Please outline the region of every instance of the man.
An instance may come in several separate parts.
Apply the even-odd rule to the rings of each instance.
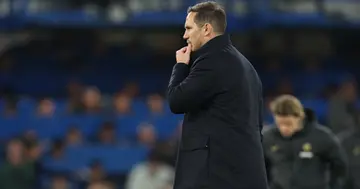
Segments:
[[[330,130],[318,124],[316,121],[314,113],[310,110],[305,111],[299,100],[292,96],[288,95],[283,95],[274,100],[271,105],[271,110],[274,116],[276,127],[272,127],[264,132],[264,148],[268,166],[270,189],[316,189],[341,188],[345,178],[347,168],[345,155],[336,137],[332,134]],[[331,176],[330,181],[326,178],[329,172]]]
[[[163,189],[172,188],[174,176],[174,171],[172,167],[168,165],[167,166],[163,160],[163,153],[158,150],[160,149],[153,149],[150,153],[147,161],[139,164],[135,166],[130,172],[127,178],[127,181],[125,187],[127,189]]]
[[[91,183],[88,187],[88,189],[115,189],[115,188],[113,184],[105,181],[99,181]]]
[[[347,180],[345,189],[360,189],[360,136],[360,127],[358,123],[355,128],[356,129],[346,131],[339,134],[339,138],[345,151],[346,152],[349,163],[349,176]]]
[[[345,133],[346,131],[350,131],[356,128],[358,111],[357,104],[358,97],[357,90],[357,85],[355,82],[350,80],[351,81],[346,81],[340,85],[339,89],[335,95],[331,98],[329,102],[328,113],[328,122],[330,127],[335,134]]]
[[[176,52],[176,61],[168,88],[168,97],[170,108],[175,114],[185,114],[176,170],[174,189],[266,189],[267,185],[265,165],[261,141],[262,120],[261,116],[262,108],[262,87],[261,82],[255,70],[248,60],[232,45],[228,36],[224,34],[226,27],[226,13],[216,2],[204,2],[189,8],[186,20],[184,38],[189,45]]]
[[[17,139],[12,139],[9,143],[6,150],[6,160],[0,166],[0,189],[26,189],[33,188],[36,184],[36,180],[37,176],[36,173],[35,164],[31,161],[27,160],[24,154],[24,145],[21,140]]]

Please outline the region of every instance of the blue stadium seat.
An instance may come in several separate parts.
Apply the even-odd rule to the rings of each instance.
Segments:
[[[48,139],[55,138],[64,137],[67,130],[67,129],[68,128],[61,124],[63,120],[59,117],[54,116],[56,117],[34,117],[27,119],[29,120],[26,126],[26,129],[35,131],[40,139]]]
[[[19,113],[20,114],[25,115],[29,115],[33,112],[36,111],[37,106],[37,102],[33,99],[27,98],[24,98],[20,99],[17,105],[17,106]]]
[[[105,169],[108,173],[115,173],[119,174],[128,172],[135,164],[145,160],[148,153],[148,149],[142,147],[122,148],[118,148],[103,146],[95,146],[93,147],[76,147],[68,148],[66,151],[65,157],[59,160],[56,160],[49,157],[44,160],[44,167],[48,170],[58,172],[71,172],[78,171],[87,167],[95,160],[100,161],[103,165]]]
[[[59,99],[54,102],[55,104],[55,113],[58,114],[62,114],[66,113],[68,106],[68,101],[63,99]]]
[[[1,125],[0,139],[4,140],[9,139],[13,137],[19,136],[24,130],[24,126],[26,126],[27,122],[27,120],[25,119],[21,119],[17,116],[5,117],[1,117],[0,115],[0,127]]]
[[[306,73],[308,74],[300,73],[298,74],[293,77],[294,83],[294,87],[297,94],[303,94],[307,96],[309,94],[318,94],[322,92],[330,83],[330,81],[326,73],[322,72],[320,73]]]
[[[167,139],[173,135],[174,135],[177,128],[179,124],[182,119],[181,117],[177,116],[165,115],[167,116],[157,117],[152,119],[151,122],[154,125],[157,132],[158,136],[160,140]]]
[[[101,124],[106,120],[102,115],[84,114],[82,114],[80,115],[63,116],[62,118],[62,122],[63,126],[67,128],[71,127],[75,127],[79,129],[83,132],[84,136],[88,137],[91,136],[98,131],[101,126]]]
[[[115,123],[117,134],[117,136],[122,137],[126,137],[130,139],[134,139],[136,138],[137,130],[138,125],[143,121],[143,116],[140,116],[133,115],[129,116],[116,116],[115,119]]]
[[[145,101],[141,99],[135,99],[132,104],[132,110],[139,116],[144,116],[148,114],[149,113],[149,109],[148,111],[147,105]]]

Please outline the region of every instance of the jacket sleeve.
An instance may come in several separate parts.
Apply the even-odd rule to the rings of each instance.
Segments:
[[[340,143],[340,142],[336,136],[331,134],[328,138],[328,143],[326,152],[325,157],[329,163],[330,165],[330,177],[331,175],[330,182],[331,188],[334,189],[343,188],[344,185],[346,180],[348,169],[347,159],[346,156],[345,152]]]
[[[263,145],[263,152],[264,156],[265,164],[266,171],[268,184],[270,184],[272,180],[271,173],[272,164],[268,153],[267,154],[268,145],[272,142],[270,141],[269,140],[270,136],[269,138],[271,128],[267,128],[262,131],[263,138],[264,138],[262,143]]]
[[[167,95],[171,111],[176,114],[182,114],[188,112],[197,108],[203,103],[210,98],[213,94],[212,90],[214,85],[214,75],[215,69],[211,68],[211,64],[213,60],[209,61],[209,58],[203,58],[195,63],[193,68],[189,71],[190,68],[186,64],[178,63],[173,67],[172,75],[168,86]]]
[[[271,162],[269,158],[268,159],[267,155],[265,155],[265,164],[267,180],[267,181],[269,185],[272,181],[271,172]]]
[[[350,156],[353,155],[353,146],[351,138],[353,133],[353,131],[351,130],[349,131],[345,131],[337,135],[337,136],[339,139],[342,147],[343,147],[348,159],[349,159]],[[349,174],[345,182],[344,187],[346,189],[350,189],[354,188],[354,184],[353,176],[351,176],[351,173],[349,169],[348,175]],[[350,167],[351,166],[350,162],[348,162],[348,166]]]

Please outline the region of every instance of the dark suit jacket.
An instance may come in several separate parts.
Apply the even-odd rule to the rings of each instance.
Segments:
[[[261,82],[251,63],[232,45],[228,35],[222,35],[211,40],[200,49],[191,55],[192,60],[190,66],[178,62],[174,67],[168,89],[168,99],[172,112],[178,114],[185,114],[184,118],[181,143],[178,156],[174,189],[267,189],[267,184],[265,166],[261,140],[262,118],[262,87]]]

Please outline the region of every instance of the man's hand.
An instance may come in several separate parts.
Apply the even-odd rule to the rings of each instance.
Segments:
[[[184,63],[188,65],[190,60],[190,53],[192,48],[190,43],[189,45],[188,43],[188,46],[184,47],[181,49],[177,51],[176,52],[176,59],[177,63]]]

